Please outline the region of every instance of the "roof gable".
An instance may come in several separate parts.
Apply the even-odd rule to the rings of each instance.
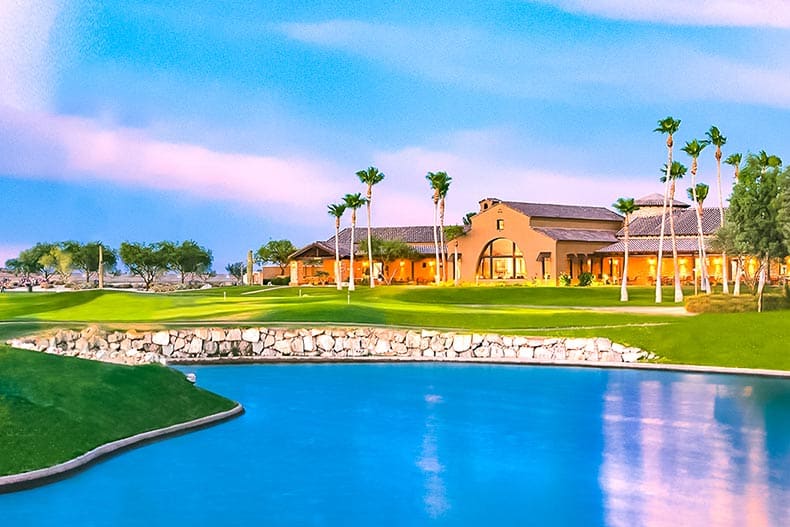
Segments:
[[[653,193],[634,200],[634,204],[640,207],[663,207],[664,201],[664,195],[659,193]],[[674,199],[672,203],[674,207],[683,208],[688,208],[690,205],[681,201]]]
[[[661,215],[653,216],[637,217],[632,220],[629,226],[629,237],[647,237],[660,236]],[[676,236],[698,236],[698,229],[695,208],[674,210],[673,214]],[[702,220],[703,234],[710,235],[716,232],[720,226],[720,214],[718,208],[704,208]],[[669,221],[665,227],[665,234],[669,237]],[[622,228],[618,233],[618,237],[625,236]]]
[[[380,239],[389,241],[394,240],[402,241],[411,244],[429,243],[433,244],[434,241],[433,226],[406,226],[402,227],[371,227],[371,235]],[[345,244],[346,248],[350,243],[351,227],[343,228],[339,233],[338,239],[341,246]],[[362,238],[367,239],[367,228],[357,226],[355,236],[355,242]],[[332,236],[323,243],[333,247],[335,238],[336,237]]]
[[[603,207],[550,204],[502,201],[501,203],[529,217],[535,217],[561,219],[572,219],[606,221],[622,221],[623,217],[616,213]]]

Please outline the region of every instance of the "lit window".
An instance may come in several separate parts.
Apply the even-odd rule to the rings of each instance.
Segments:
[[[498,231],[504,230],[504,219],[497,219],[496,222],[496,227]]]

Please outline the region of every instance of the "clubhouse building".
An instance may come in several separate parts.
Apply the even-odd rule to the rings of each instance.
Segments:
[[[443,249],[448,266],[447,279],[470,283],[512,281],[557,286],[564,274],[577,284],[580,273],[589,272],[602,283],[619,283],[622,278],[624,251],[623,216],[603,207],[516,202],[487,197],[479,202],[479,209],[461,236],[448,242]],[[403,227],[373,227],[372,236],[385,240],[400,240],[415,249],[417,256],[412,260],[403,259],[385,263],[374,261],[373,276],[397,283],[425,284],[434,280],[436,263],[432,225]],[[641,207],[631,218],[629,244],[629,284],[642,285],[655,284],[663,199],[661,194],[651,194],[635,201]],[[334,283],[335,236],[326,240],[313,242],[290,255],[291,284]],[[696,210],[685,203],[675,200],[673,210],[680,276],[683,283],[691,283],[700,267]],[[735,274],[735,261],[722,262],[721,255],[712,253],[712,238],[720,224],[719,209],[705,208],[702,212],[703,233],[708,254],[705,263],[713,283],[721,282],[723,265],[730,265],[730,278]],[[368,258],[358,247],[366,244],[367,228],[358,226],[355,235],[354,277],[362,284],[368,279]],[[342,281],[348,281],[350,258],[350,228],[341,230],[338,238]],[[669,222],[667,217],[663,253],[662,282],[669,284],[674,273]],[[746,260],[746,273],[755,273],[757,263],[753,260]],[[775,271],[785,275],[786,265]]]

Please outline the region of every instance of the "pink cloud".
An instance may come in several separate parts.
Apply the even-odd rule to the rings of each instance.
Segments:
[[[790,28],[790,8],[785,0],[762,0],[758,2],[751,0],[697,0],[691,9],[687,0],[663,0],[659,2],[652,0],[599,0],[592,2],[585,0],[534,0],[541,3],[554,5],[569,12],[590,14],[615,19],[657,22],[682,25],[710,26]]]
[[[293,207],[304,210],[323,206],[343,191],[336,177],[349,172],[326,160],[287,156],[281,157],[217,151],[195,144],[160,141],[141,130],[103,126],[91,119],[24,112],[0,107],[0,134],[14,139],[0,149],[0,171],[22,177],[68,181],[104,181],[131,187],[183,192],[193,197],[215,200],[233,201],[260,206]],[[294,214],[293,222],[301,220]]]
[[[387,167],[388,187],[395,187],[397,191],[381,192],[377,202],[377,218],[396,220],[401,217],[422,224],[432,224],[433,212],[430,189],[424,177],[427,171],[445,170],[453,179],[447,199],[446,223],[459,223],[466,212],[477,212],[478,201],[486,197],[496,197],[506,200],[517,201],[591,205],[609,207],[620,196],[638,197],[663,190],[656,178],[618,178],[613,175],[565,173],[561,170],[548,170],[538,167],[526,167],[520,162],[509,162],[495,151],[471,148],[464,139],[445,149],[431,149],[420,147],[411,147],[396,151],[378,153],[373,159],[379,167]],[[487,133],[473,134],[484,143]],[[396,224],[406,224],[404,220]]]

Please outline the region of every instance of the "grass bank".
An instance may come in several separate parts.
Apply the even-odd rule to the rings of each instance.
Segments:
[[[47,467],[71,459],[104,443],[231,409],[236,403],[191,385],[179,372],[156,365],[129,367],[13,349],[0,345],[0,476]]]
[[[655,352],[666,362],[676,363],[790,370],[790,353],[784,344],[790,340],[790,317],[787,311],[763,313],[704,314],[695,316],[676,316],[674,302],[655,305],[653,287],[630,287],[629,291],[632,301],[626,304],[619,302],[619,287],[566,288],[544,287],[396,287],[361,288],[350,294],[328,287],[280,288],[249,295],[255,288],[228,288],[177,294],[143,294],[109,291],[0,295],[0,320],[11,321],[0,325],[0,335],[29,332],[53,325],[83,326],[87,323],[98,323],[110,327],[187,324],[359,324],[563,336],[600,336]],[[664,298],[672,299],[672,288],[664,288]],[[627,311],[632,308],[650,308],[649,312]]]

